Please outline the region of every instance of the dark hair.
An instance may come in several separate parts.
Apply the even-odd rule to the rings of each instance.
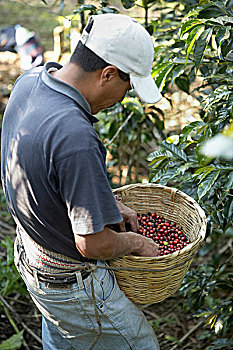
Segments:
[[[70,62],[79,65],[86,72],[93,72],[99,69],[102,69],[110,65],[110,64],[105,61],[97,55],[91,50],[87,47],[83,45],[81,41],[79,41],[72,55],[71,54]],[[125,73],[118,69],[118,73],[120,78],[125,82],[129,80],[129,74]]]

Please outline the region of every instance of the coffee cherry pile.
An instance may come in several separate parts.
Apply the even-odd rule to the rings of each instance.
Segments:
[[[176,223],[169,220],[164,219],[164,217],[158,215],[154,212],[149,212],[146,214],[138,214],[139,228],[138,233],[142,235],[152,239],[155,243],[159,245],[159,255],[161,256],[165,255],[170,254],[178,250],[180,250],[192,242],[188,239],[185,235],[181,226],[177,225]]]

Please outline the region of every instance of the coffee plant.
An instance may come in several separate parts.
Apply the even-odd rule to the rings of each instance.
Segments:
[[[111,156],[108,162],[108,169],[110,181],[117,175],[117,182],[112,181],[112,186],[121,185],[123,180],[123,168],[127,168],[125,183],[138,182],[148,174],[149,181],[178,188],[197,200],[206,213],[208,225],[206,242],[201,247],[192,267],[185,277],[180,292],[185,298],[184,311],[192,312],[194,317],[203,318],[206,326],[206,332],[202,334],[202,339],[208,346],[208,350],[221,349],[232,349],[233,299],[232,267],[233,215],[233,102],[233,0],[145,0],[101,1],[86,5],[84,0],[74,1],[73,19],[79,16],[83,28],[89,15],[101,13],[116,12],[122,7],[129,10],[136,5],[144,10],[144,17],[139,19],[155,40],[155,57],[152,73],[162,94],[168,99],[172,88],[180,89],[200,101],[199,119],[185,126],[178,135],[166,137],[167,133],[164,129],[164,120],[166,116],[158,107],[142,104],[131,91],[122,103],[98,115],[100,121],[97,129]],[[2,296],[12,292],[14,285],[18,284],[18,275],[14,270],[11,252],[11,242],[7,239],[2,243],[8,250],[10,258],[3,260],[0,280]],[[160,15],[156,20],[149,19],[149,14],[152,10]],[[56,1],[62,11],[66,0]],[[47,0],[42,0],[44,7],[48,4]],[[19,293],[24,293],[19,283]],[[148,169],[143,174],[141,168]]]
[[[184,13],[182,21],[174,32],[172,46],[160,44],[156,47],[157,54],[155,58],[154,73],[156,81],[162,92],[169,91],[170,86],[175,84],[182,90],[195,96],[201,102],[200,119],[191,123],[184,127],[179,135],[174,135],[162,141],[157,149],[148,156],[151,169],[149,178],[151,182],[174,186],[180,189],[197,200],[205,211],[208,219],[208,225],[206,245],[200,250],[200,256],[205,257],[205,263],[193,270],[187,273],[180,291],[186,298],[184,310],[195,310],[195,316],[205,318],[205,324],[219,337],[214,341],[214,336],[207,333],[206,337],[211,344],[211,349],[228,348],[232,346],[232,317],[233,300],[232,267],[233,179],[233,163],[232,149],[228,148],[233,146],[232,119],[233,86],[231,77],[233,66],[233,14],[231,1],[201,1],[190,1],[192,6],[188,12]],[[192,91],[194,81],[198,81],[198,86]]]

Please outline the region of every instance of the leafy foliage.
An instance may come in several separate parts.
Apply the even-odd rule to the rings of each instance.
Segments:
[[[0,294],[4,297],[12,293],[17,291],[22,295],[26,294],[26,289],[24,283],[23,283],[19,274],[14,264],[14,257],[13,244],[12,240],[8,235],[1,243],[1,247],[5,248],[7,252],[7,258],[5,259],[1,259],[0,261],[1,265],[0,278]],[[1,303],[0,301],[0,305],[1,307]]]
[[[228,133],[227,137],[231,137],[233,86],[231,76],[233,67],[232,62],[233,42],[232,38],[233,14],[228,1],[219,1],[201,0],[192,2],[192,8],[186,7],[183,13],[181,24],[174,29],[169,44],[173,40],[173,45],[157,45],[153,73],[162,93],[169,92],[171,84],[175,84],[184,91],[190,93],[193,82],[198,80],[198,87],[191,93],[201,102],[200,119],[185,126],[178,136],[159,142],[159,149],[149,155],[147,159],[151,168],[149,181],[174,186],[179,188],[197,200],[205,211],[208,219],[208,239],[212,244],[206,244],[206,252],[215,251],[211,262],[208,258],[206,263],[187,273],[180,292],[187,298],[184,306],[184,310],[194,309],[196,317],[204,317],[206,326],[212,331],[222,338],[212,341],[210,349],[230,348],[232,340],[227,338],[232,336],[232,297],[233,293],[232,276],[232,254],[229,249],[224,250],[220,244],[233,245],[231,236],[233,220],[233,162],[231,158],[225,159],[222,155],[215,157],[204,151],[205,143],[221,133]],[[218,254],[218,250],[226,252],[224,255]]]
[[[0,344],[0,349],[3,350],[15,350],[20,349],[23,343],[23,332],[25,331],[20,331],[19,333],[15,334],[5,341]]]
[[[136,99],[129,96],[125,98],[122,104],[117,104],[114,108],[104,111],[98,115],[100,122],[98,123],[97,130],[110,153],[111,157],[107,165],[110,179],[110,181],[113,175],[119,179],[115,182],[115,186],[123,185],[123,168],[127,168],[127,174],[125,175],[126,183],[136,182],[140,181],[140,177],[145,176],[145,166],[148,173],[149,171],[146,161],[143,161],[148,153],[148,149],[150,149],[149,143],[156,140],[160,140],[164,137],[163,128],[164,130],[163,113],[159,108],[152,106],[149,108],[142,104]],[[141,169],[144,169],[142,173]],[[116,169],[118,170],[116,174]]]

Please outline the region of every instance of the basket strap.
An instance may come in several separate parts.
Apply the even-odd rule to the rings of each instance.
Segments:
[[[97,268],[114,270],[116,271],[120,270],[125,271],[133,271],[150,272],[159,272],[168,271],[173,269],[177,267],[183,266],[185,264],[189,261],[193,260],[193,259],[196,254],[196,252],[193,254],[187,259],[181,263],[174,265],[171,267],[162,269],[158,269],[142,268],[135,268],[125,267],[103,266],[97,266]]]

